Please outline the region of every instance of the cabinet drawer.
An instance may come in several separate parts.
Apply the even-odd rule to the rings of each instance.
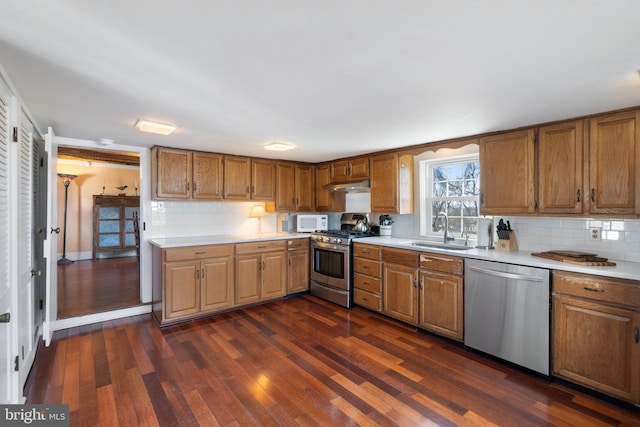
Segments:
[[[632,307],[635,309],[640,309],[640,282],[620,279],[554,271],[553,274],[553,289],[554,293],[570,295],[606,302],[614,303]]]
[[[373,277],[363,275],[356,273],[354,276],[354,288],[362,290],[373,293],[380,294],[382,291],[381,279]]]
[[[259,242],[237,243],[236,246],[236,254],[243,254],[260,252],[269,251],[286,250],[287,240],[277,240],[275,241],[263,241]]]
[[[354,243],[354,256],[364,258],[375,260],[381,260],[381,248],[377,246],[362,244]]]
[[[382,311],[382,301],[380,296],[358,289],[354,289],[354,300],[355,304],[377,311]]]
[[[287,246],[288,250],[307,249],[309,248],[309,239],[305,238],[301,238],[299,239],[293,239],[287,240]]]
[[[166,249],[163,251],[164,255],[164,262],[168,262],[186,260],[191,260],[209,258],[227,256],[233,256],[233,244],[225,244],[223,245],[211,245],[195,246],[175,248]]]
[[[380,262],[361,258],[354,258],[353,264],[355,273],[360,273],[378,278],[382,277],[382,266]]]
[[[426,269],[450,273],[458,275],[462,275],[464,270],[464,262],[462,258],[427,254],[420,254],[420,267]]]
[[[399,249],[394,249],[384,248],[382,252],[382,258],[385,263],[389,263],[398,265],[402,265],[412,267],[418,267],[418,252],[414,251],[405,250]]]

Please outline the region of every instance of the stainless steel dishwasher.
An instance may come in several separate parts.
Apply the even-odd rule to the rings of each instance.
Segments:
[[[464,297],[465,326],[464,341],[465,345],[548,376],[550,372],[549,362],[550,332],[550,271],[545,269],[481,260],[467,259],[465,263],[465,286]]]

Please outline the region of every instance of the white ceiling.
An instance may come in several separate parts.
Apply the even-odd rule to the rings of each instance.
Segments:
[[[95,140],[108,137],[120,144],[147,146],[158,145],[314,162],[392,148],[487,132],[640,105],[640,1],[636,0],[439,0],[237,0],[108,0],[3,0],[0,6],[0,62],[41,129],[52,126],[58,136]],[[181,129],[167,137],[142,134],[132,127],[139,117],[177,124]],[[295,144],[298,149],[284,153],[266,152],[261,146],[276,140]]]

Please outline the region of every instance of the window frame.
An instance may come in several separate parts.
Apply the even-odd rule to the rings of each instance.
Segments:
[[[434,218],[431,207],[431,203],[435,199],[432,195],[433,183],[433,168],[441,165],[465,163],[470,162],[477,162],[480,169],[479,152],[474,152],[459,155],[427,159],[419,161],[420,193],[420,236],[433,239],[442,237],[444,233],[444,229],[437,232],[432,231],[432,226]],[[478,214],[475,218],[481,217],[479,211],[480,197],[479,192],[477,196],[462,196],[451,199],[462,201],[475,201],[478,205]],[[475,240],[477,236],[477,232],[469,232],[469,238]],[[452,231],[452,236],[459,238],[463,236],[457,234],[454,236]],[[478,190],[479,186],[480,175],[478,171]]]

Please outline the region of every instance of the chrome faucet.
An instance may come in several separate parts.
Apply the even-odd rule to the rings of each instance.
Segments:
[[[441,225],[440,221],[438,221],[440,217],[444,217],[445,222],[444,225],[444,244],[448,244],[447,243],[454,240],[454,237],[448,237],[448,217],[446,213],[445,212],[441,212],[436,215],[436,217],[433,222],[433,228],[435,228],[437,223],[438,225],[438,230],[440,230]]]

